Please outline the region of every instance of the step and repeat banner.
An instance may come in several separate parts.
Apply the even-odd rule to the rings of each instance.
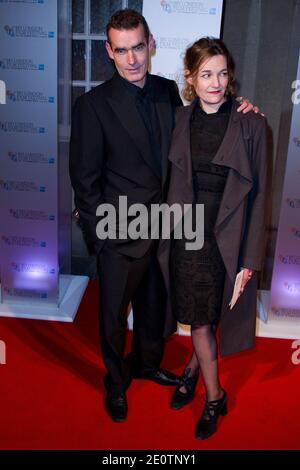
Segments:
[[[151,73],[157,74],[176,81],[181,91],[184,82],[183,73],[183,58],[186,48],[196,40],[204,36],[220,37],[220,33],[223,3],[222,0],[191,1],[167,0],[143,0],[143,13],[148,23],[155,40],[156,50],[155,54],[151,60]]]
[[[293,326],[296,325],[300,326],[300,192],[299,188],[300,178],[300,55],[299,57],[297,77],[292,86],[293,90],[292,96],[293,108],[288,150],[282,198],[277,240],[274,263],[268,319],[273,322],[284,322],[286,327],[290,327],[291,334],[293,331]]]
[[[58,136],[57,79],[57,25],[58,19],[57,0],[0,0],[0,80],[1,90],[5,89],[6,103],[0,105],[0,256],[2,302],[41,302],[45,304],[58,304],[58,206],[57,157]]]

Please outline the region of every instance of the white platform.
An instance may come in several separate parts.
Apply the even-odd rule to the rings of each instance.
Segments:
[[[290,339],[300,339],[300,321],[294,318],[290,319],[286,318],[282,320],[278,319],[272,319],[267,320],[268,316],[267,316],[269,304],[270,292],[268,291],[259,291],[258,300],[258,314],[256,326],[256,336],[265,337],[275,338]]]
[[[59,307],[43,305],[42,303],[36,304],[30,301],[18,302],[1,303],[1,289],[0,292],[0,316],[9,317],[56,321],[69,322],[73,322],[80,304],[82,298],[88,283],[89,278],[85,276],[60,275],[59,280]]]

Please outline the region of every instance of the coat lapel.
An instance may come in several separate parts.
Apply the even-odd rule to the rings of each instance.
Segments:
[[[138,149],[142,157],[155,173],[159,179],[161,179],[161,175],[159,166],[153,157],[150,150],[150,145],[145,145],[145,143],[149,142],[148,134],[142,119],[139,114],[136,108],[134,96],[124,90],[119,81],[118,76],[114,76],[112,80],[112,91],[111,96],[107,98],[108,102],[122,125],[131,137],[133,142]]]
[[[212,161],[215,164],[224,166],[230,168],[228,175],[216,222],[215,227],[216,230],[222,223],[235,209],[247,195],[253,186],[253,179],[247,153],[245,148],[241,146],[242,138],[241,140],[242,133],[241,120],[243,117],[242,113],[235,112],[239,104],[234,100],[232,107],[231,113],[226,133],[222,142],[215,156]]]
[[[215,227],[216,228],[220,225],[239,204],[251,189],[253,184],[253,180],[250,166],[245,148],[238,147],[238,143],[241,142],[241,135],[242,131],[241,124],[242,114],[236,112],[238,105],[234,100],[228,125],[224,138],[212,162],[218,165],[228,167],[229,171],[221,203],[219,209]],[[180,170],[189,190],[190,198],[190,204],[193,200],[192,193],[193,189],[192,184],[192,166],[190,144],[190,122],[195,106],[197,106],[197,99],[191,105],[183,108],[178,111],[178,117],[173,134],[172,144],[169,155],[169,160]]]

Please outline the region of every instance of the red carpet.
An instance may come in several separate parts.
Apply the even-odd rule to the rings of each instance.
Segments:
[[[222,383],[229,396],[229,414],[219,422],[219,429],[216,435],[206,441],[197,441],[194,437],[194,427],[201,410],[203,389],[199,386],[198,395],[191,405],[179,411],[170,410],[169,403],[172,389],[147,381],[134,381],[128,392],[129,414],[127,422],[114,424],[103,410],[103,393],[102,378],[104,370],[99,353],[97,322],[97,282],[89,285],[74,324],[0,318],[0,339],[6,343],[7,363],[0,366],[0,449],[219,449],[300,449],[300,365],[293,365],[291,361],[291,340],[257,339],[257,349],[224,359],[220,363]],[[168,342],[163,366],[180,373],[190,353],[190,338],[173,336]]]

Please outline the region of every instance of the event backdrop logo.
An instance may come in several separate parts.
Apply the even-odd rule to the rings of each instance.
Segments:
[[[284,286],[287,291],[292,294],[300,294],[300,282],[293,283],[289,282],[285,281],[287,282],[284,282]]]
[[[190,41],[186,38],[172,37],[156,37],[155,40],[155,45],[156,49],[167,49],[180,50],[185,50],[189,44]]]
[[[37,221],[42,221],[46,222],[51,221],[51,222],[55,221],[55,215],[53,214],[47,214],[46,212],[37,210],[20,209],[16,209],[10,208],[9,213],[12,217],[17,219]]]
[[[291,231],[295,237],[300,238],[300,230],[294,227],[293,228],[292,226]]]
[[[48,157],[42,153],[38,152],[27,152],[8,151],[7,156],[12,162],[17,163],[25,163],[42,164],[46,164],[53,165],[55,162],[55,158],[51,157]]]
[[[298,198],[287,198],[286,201],[287,205],[291,208],[295,209],[299,209],[300,207],[300,199]]]
[[[13,91],[8,89],[6,94],[9,101],[13,103],[19,102],[34,103],[40,103],[45,104],[49,103],[52,104],[56,101],[55,100],[53,96],[47,96],[42,93],[43,92],[31,91],[27,91],[17,90]]]
[[[43,64],[36,64],[33,60],[29,59],[20,58],[4,58],[0,59],[0,69],[5,70],[10,70],[31,71],[44,71],[45,69],[45,65]]]
[[[14,288],[5,286],[4,289],[5,294],[6,294],[11,297],[29,298],[42,299],[46,299],[49,297],[48,296],[47,292],[32,289],[18,288]]]
[[[30,4],[30,5],[34,4],[38,4],[42,5],[46,3],[44,2],[47,0],[0,0],[0,4],[3,3],[9,3],[26,4]]]
[[[300,148],[300,139],[297,137],[296,136],[293,140],[293,141],[298,148]]]
[[[272,312],[276,317],[281,318],[299,318],[300,316],[300,311],[299,309],[287,308],[282,308],[274,306],[271,309]]]
[[[11,265],[12,270],[17,272],[22,273],[32,274],[38,276],[49,275],[47,274],[53,275],[56,273],[56,269],[45,264],[33,263],[24,263],[12,262]]]
[[[36,192],[46,192],[46,187],[44,186],[39,186],[35,184],[37,183],[24,181],[2,180],[1,178],[0,183],[0,187],[2,190],[11,191],[15,191]]]
[[[55,33],[52,31],[48,32],[44,30],[45,29],[41,26],[37,26],[17,25],[5,25],[4,30],[7,34],[9,36],[13,38],[51,38],[51,39],[55,37]]]
[[[179,72],[171,72],[165,73],[159,72],[155,73],[159,76],[170,79],[171,80],[176,81],[179,87],[180,86],[184,85],[185,81],[184,75],[182,72],[178,71]]]
[[[171,13],[172,12],[170,2],[169,2],[165,0],[160,0],[160,3],[163,10],[164,11],[168,13]]]
[[[0,121],[0,128],[3,132],[16,133],[42,134],[46,133],[45,132],[45,127],[39,127],[34,124],[35,123],[30,122],[26,122],[4,121]]]
[[[284,256],[280,254],[278,256],[280,262],[286,265],[296,265],[300,266],[300,254],[299,256],[295,255],[286,255]]]
[[[160,0],[160,4],[164,12],[169,13],[174,13],[197,14],[203,14],[216,15],[217,11],[216,7],[207,8],[204,6],[204,2],[189,1],[167,0]]]
[[[36,239],[32,237],[18,236],[10,236],[2,235],[2,240],[5,245],[15,247],[26,247],[41,248],[45,248],[48,244],[44,241],[39,241]]]

